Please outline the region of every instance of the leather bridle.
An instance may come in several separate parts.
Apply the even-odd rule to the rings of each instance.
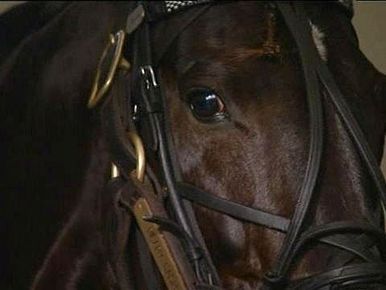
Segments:
[[[180,33],[210,7],[212,1],[186,1],[206,3],[195,7],[175,34],[167,37],[163,46],[157,49],[157,59],[155,59],[150,34],[150,26],[164,17],[166,13],[158,3],[140,2],[129,16],[126,31],[130,38],[131,47],[130,78],[126,74],[129,64],[123,61],[122,53],[124,33],[118,34],[103,57],[116,53],[115,64],[108,77],[108,87],[94,90],[94,101],[90,103],[93,107],[106,92],[109,96],[103,103],[100,109],[104,133],[109,146],[113,164],[118,168],[119,176],[111,181],[120,193],[122,205],[136,217],[138,232],[144,236],[147,246],[140,246],[139,251],[146,252],[148,247],[157,266],[148,258],[141,259],[141,266],[147,278],[145,282],[148,290],[161,288],[161,283],[156,271],[160,272],[168,289],[221,289],[221,282],[212,261],[195,218],[191,203],[195,203],[245,222],[251,223],[286,233],[279,255],[273,268],[264,278],[264,289],[338,289],[352,285],[375,283],[386,286],[386,237],[379,222],[363,223],[348,221],[334,222],[318,226],[309,226],[310,209],[315,196],[323,150],[323,98],[331,102],[350,136],[377,189],[375,198],[386,204],[386,183],[366,139],[326,64],[322,61],[312,40],[307,13],[300,2],[274,2],[273,6],[280,13],[293,37],[297,47],[305,81],[310,125],[310,146],[305,174],[293,215],[290,219],[221,198],[183,182],[175,156],[169,127],[165,112],[166,105],[157,69],[160,59]],[[291,270],[311,246],[320,243],[344,250],[347,260],[357,257],[364,263],[352,264],[300,280],[292,281],[288,279]],[[357,239],[347,238],[346,234],[356,234]],[[144,155],[151,159],[144,167]],[[138,165],[137,159],[141,159],[142,165]],[[152,244],[157,243],[159,251]],[[103,89],[103,94],[95,97]]]

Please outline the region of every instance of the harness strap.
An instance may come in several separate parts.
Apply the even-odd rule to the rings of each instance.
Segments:
[[[348,104],[337,85],[333,77],[327,67],[322,61],[319,60],[316,66],[319,74],[320,79],[328,92],[327,96],[333,103],[337,112],[341,118],[364,162],[376,186],[378,196],[385,207],[386,207],[386,186],[385,179],[378,165],[378,163],[360,126],[350,109]]]
[[[286,218],[266,212],[262,210],[246,206],[239,203],[224,199],[197,188],[189,184],[182,183],[178,183],[177,186],[179,192],[182,197],[192,201],[205,207],[222,213],[242,221],[251,223],[262,226],[285,233],[287,231],[290,220]],[[365,261],[369,262],[376,261],[376,257],[366,249],[374,244],[369,242],[368,237],[362,235],[361,239],[349,239],[342,235],[338,236],[322,237],[317,240],[318,242],[338,248],[346,252],[347,259],[351,259],[353,255],[359,257]]]
[[[343,234],[338,234],[332,236],[326,237],[321,239],[324,243],[345,251],[337,253],[334,257],[339,261],[348,261],[342,264],[344,264],[354,259],[359,258],[366,262],[377,262],[380,260],[371,250],[374,246],[374,241],[371,240],[366,234],[362,234],[357,237],[348,237]]]
[[[128,178],[131,171],[135,169],[136,162],[135,155],[133,148],[130,144],[127,137],[127,125],[122,122],[120,102],[119,100],[124,98],[127,91],[126,85],[128,77],[123,72],[119,71],[116,76],[116,80],[113,82],[110,94],[103,105],[100,113],[103,132],[106,139],[112,162],[118,167],[120,174],[127,178]]]
[[[113,162],[119,169],[120,174],[129,182],[131,179],[130,173],[135,167],[136,161],[133,149],[127,138],[127,129],[134,130],[136,129],[128,122],[132,120],[130,96],[127,96],[129,91],[127,88],[130,84],[128,78],[124,72],[118,71],[112,86],[110,96],[105,102],[101,111],[103,130],[106,137]],[[193,283],[193,276],[190,269],[183,259],[184,253],[176,241],[170,240],[171,234],[168,234],[169,238],[167,241],[168,246],[173,252],[178,253],[173,256],[172,261],[179,261],[182,268],[183,278],[191,281],[186,282],[187,287],[195,287],[196,283]],[[150,276],[146,278],[146,283],[149,290],[153,290],[155,284],[160,285],[153,268],[153,264],[146,257],[144,252],[139,257],[144,272]],[[193,260],[196,264],[198,270],[206,269],[202,267],[200,262],[203,258],[201,249],[196,245],[190,248],[190,252],[195,252],[192,256],[197,257]],[[149,75],[144,75],[141,81],[142,96],[146,96],[151,92],[154,101],[156,96],[157,90],[148,91],[147,83]],[[158,177],[153,174],[151,168],[147,166],[147,176],[152,177],[153,184],[156,185],[158,181]],[[159,205],[158,209],[155,213],[158,218],[164,216],[166,220],[170,218],[159,212],[164,205]],[[208,289],[215,289],[212,287],[208,287],[204,285],[199,286],[202,280],[197,281],[197,287],[205,287]],[[148,113],[154,113],[158,111],[149,109],[155,106],[148,106]],[[168,288],[171,289],[178,289],[170,282]],[[159,265],[158,269],[169,269],[164,265]],[[146,196],[143,190],[141,196]],[[164,272],[164,279],[168,279]],[[158,231],[159,236],[164,234]],[[160,188],[156,192],[161,193]],[[139,249],[140,252],[147,249]],[[151,246],[149,240],[147,245]],[[122,102],[127,104],[122,106]],[[133,207],[130,212],[134,212]]]
[[[360,128],[326,66],[321,60],[310,37],[309,24],[302,4],[296,2],[292,4],[279,2],[277,5],[287,25],[293,36],[298,47],[303,68],[309,103],[311,128],[310,158],[307,165],[305,179],[296,208],[276,264],[272,272],[266,275],[266,285],[271,289],[283,287],[286,283],[286,276],[299,256],[304,245],[309,239],[317,239],[323,237],[330,239],[332,235],[339,233],[355,232],[361,234],[366,234],[367,238],[372,237],[376,243],[384,261],[386,257],[383,252],[386,248],[385,237],[383,232],[369,224],[363,225],[354,225],[347,223],[334,223],[312,228],[304,233],[302,227],[306,219],[310,203],[313,197],[317,174],[320,165],[321,147],[317,149],[312,147],[313,141],[321,144],[323,139],[322,130],[316,126],[324,127],[320,117],[316,111],[322,112],[319,78],[327,90],[327,95],[332,101],[351,135],[377,186],[380,199],[384,202],[386,198],[385,183],[372,152]],[[356,249],[346,244],[347,239],[333,238],[339,247],[343,245],[342,249]],[[365,254],[365,260],[369,259],[372,255]],[[314,96],[310,100],[310,93]],[[304,186],[308,182],[308,188]]]
[[[286,232],[289,224],[289,219],[266,212],[262,210],[246,206],[239,203],[224,199],[215,195],[202,190],[188,184],[178,183],[177,186],[177,190],[182,197],[208,208],[247,222],[253,223],[259,225],[282,232]]]
[[[361,223],[349,221],[341,221],[337,222],[333,222],[314,227],[307,231],[303,233],[301,237],[298,241],[289,258],[293,263],[287,265],[283,272],[289,272],[290,268],[294,266],[295,260],[299,260],[305,251],[307,245],[316,241],[321,238],[326,237],[333,235],[340,234],[345,234],[349,233],[354,234],[359,234],[364,233],[372,237],[379,247],[379,251],[383,260],[386,261],[386,241],[384,233],[378,228],[370,224],[366,223]]]
[[[153,191],[153,187],[147,178],[143,183],[137,180],[133,173],[122,190],[122,203],[135,217],[138,226],[155,261],[168,289],[185,290],[195,290],[195,276],[188,262],[188,258],[179,240],[172,234],[167,231],[163,230],[161,226],[150,220],[154,217],[169,219],[168,215],[165,209],[162,198]],[[151,262],[149,261],[150,257],[146,256],[146,253],[141,253],[139,258],[143,261],[142,265],[146,273],[153,276],[144,278],[153,280],[145,282],[150,290],[155,289],[150,283],[160,285],[154,278],[155,276],[154,270]]]
[[[341,289],[348,286],[354,286],[358,287],[358,284],[363,286],[374,285],[374,283],[379,284],[379,287],[384,287],[386,272],[386,263],[367,263],[365,264],[356,264],[342,267],[310,277],[301,280],[295,281],[288,286],[287,290],[322,290]],[[364,287],[359,289],[365,289]]]
[[[177,222],[195,243],[198,247],[191,249],[196,252],[193,256],[201,256],[201,259],[193,261],[193,266],[195,270],[196,276],[200,284],[206,284],[210,286],[220,285],[220,281],[195,219],[191,206],[184,201],[179,194],[175,186],[176,181],[179,175],[173,163],[173,158],[171,155],[171,148],[164,112],[164,104],[165,100],[160,85],[157,80],[157,74],[153,67],[154,64],[151,46],[151,40],[149,35],[150,23],[146,20],[135,33],[134,49],[133,50],[134,55],[133,72],[143,72],[133,78],[133,101],[139,103],[142,108],[143,117],[147,123],[147,130],[140,130],[142,136],[150,135],[143,131],[152,131],[152,142],[146,144],[156,143],[157,146],[152,146],[153,150],[156,148],[157,152],[152,151],[148,148],[149,155],[160,163],[160,168],[162,173],[158,177],[161,182],[167,189],[171,212]],[[192,17],[185,19],[181,29],[183,29],[205,11],[207,7],[204,9],[199,8],[199,13],[195,13]],[[173,35],[170,43],[182,32],[178,29],[178,33]]]
[[[292,35],[299,50],[299,55],[302,65],[306,88],[306,92],[309,110],[310,134],[310,146],[306,170],[303,183],[301,187],[298,199],[288,230],[288,232],[283,241],[279,256],[270,276],[275,276],[280,277],[286,274],[284,270],[291,261],[289,258],[304,227],[306,218],[309,211],[318,176],[323,148],[323,111],[319,87],[319,82],[314,67],[315,51],[311,37],[310,28],[308,24],[304,25],[300,25],[298,18],[303,17],[302,15],[296,15],[290,3],[284,2],[277,2],[277,5]],[[296,9],[300,4],[294,1],[293,5]]]

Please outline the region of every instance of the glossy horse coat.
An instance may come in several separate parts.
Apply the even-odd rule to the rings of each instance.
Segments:
[[[55,16],[53,20],[20,42],[1,67],[2,116],[1,129],[4,158],[2,188],[2,232],[6,238],[2,247],[4,288],[12,288],[59,289],[108,288],[115,284],[111,257],[117,257],[121,272],[136,268],[134,255],[122,259],[126,230],[112,231],[109,222],[116,216],[107,208],[111,201],[100,193],[108,177],[109,160],[96,116],[85,108],[98,61],[109,33],[118,29],[124,23],[130,4],[116,3],[73,3]],[[296,201],[296,195],[303,177],[308,149],[308,116],[303,77],[295,47],[286,27],[278,16],[272,41],[280,47],[280,51],[273,53],[264,50],[270,31],[269,11],[263,3],[246,2],[225,4],[210,8],[183,32],[161,62],[161,74],[168,102],[168,113],[177,158],[185,180],[218,196],[285,216],[290,217]],[[376,156],[380,159],[384,132],[384,107],[385,79],[371,66],[358,49],[349,19],[339,9],[323,10],[321,4],[307,7],[314,25],[323,32],[327,63],[360,122]],[[330,103],[324,100],[325,116],[325,147],[314,222],[320,224],[335,220],[379,218],[379,203],[369,194],[373,187],[357,153]],[[254,226],[197,206],[196,214],[209,250],[226,289],[255,289],[260,286],[263,273],[270,269],[284,235]],[[192,89],[209,88],[223,101],[228,117],[220,122],[201,122],[193,116],[187,97]],[[303,276],[341,265],[336,252],[320,246],[309,253],[293,275]],[[182,14],[154,27],[154,46],[162,42],[163,35],[171,33],[186,15]],[[118,238],[112,238],[113,246],[106,246],[106,238],[111,232],[120,234]],[[133,281],[140,273],[128,275]],[[114,253],[108,252],[108,248],[118,249]]]

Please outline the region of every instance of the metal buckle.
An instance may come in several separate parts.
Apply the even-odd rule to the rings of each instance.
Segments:
[[[137,133],[131,132],[129,132],[128,135],[129,139],[133,146],[134,147],[137,160],[136,169],[135,171],[136,177],[142,184],[144,181],[145,172],[146,166],[146,159],[144,146],[142,141],[140,137]]]
[[[160,87],[155,73],[151,65],[140,66],[139,73],[140,71],[142,89],[147,113],[157,113],[162,111]]]
[[[140,72],[146,85],[147,90],[151,89],[151,85],[156,88],[158,85],[154,71],[151,65],[145,65],[147,66],[143,66],[140,68]]]
[[[140,137],[137,133],[131,132],[129,132],[128,135],[130,142],[133,146],[135,151],[135,156],[137,160],[136,167],[136,168],[132,174],[137,178],[139,182],[143,183],[144,181],[146,165],[145,151],[143,143]],[[116,165],[112,162],[111,171],[111,178],[115,178],[119,176],[119,170]]]
[[[110,88],[118,67],[125,70],[129,70],[130,64],[122,55],[122,51],[125,37],[125,33],[122,29],[115,34],[115,36],[111,35],[110,36],[109,42],[106,47],[99,62],[95,78],[90,96],[87,106],[89,108],[94,108],[100,101]],[[100,81],[103,63],[108,53],[112,47],[114,50],[113,57],[105,80],[104,81],[102,86],[100,87]]]
[[[116,73],[117,68],[121,68],[125,70],[130,70],[130,64],[122,55],[122,50],[124,42],[125,36],[127,32],[127,34],[130,34],[137,29],[139,25],[143,22],[145,15],[145,11],[142,5],[139,5],[128,17],[126,27],[126,33],[124,31],[122,30],[118,31],[115,35],[110,35],[109,42],[106,47],[99,62],[96,75],[88,103],[88,108],[94,108],[100,101],[107,92],[111,86],[114,77]],[[114,52],[110,67],[106,78],[101,87],[99,86],[102,69],[102,65],[106,58],[108,53],[111,48],[114,48]]]

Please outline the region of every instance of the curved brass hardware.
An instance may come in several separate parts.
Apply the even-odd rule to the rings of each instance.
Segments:
[[[111,86],[114,77],[116,73],[117,68],[121,68],[127,71],[130,67],[130,63],[122,56],[122,51],[125,37],[125,33],[122,29],[115,34],[115,36],[111,35],[110,36],[109,42],[106,47],[99,62],[95,78],[93,85],[91,94],[87,106],[88,108],[92,108],[96,106],[107,92]],[[114,46],[114,52],[113,57],[106,79],[101,87],[99,87],[102,68],[102,65],[109,51]]]
[[[134,147],[137,160],[136,171],[135,169],[137,179],[141,182],[145,181],[144,180],[146,164],[145,151],[143,143],[141,139],[137,134],[133,132],[129,132],[128,134],[130,142],[131,142]]]
[[[112,163],[111,168],[111,178],[115,178],[119,176],[119,174],[120,176],[119,171],[117,167],[114,163]]]
[[[120,68],[127,71],[129,70],[131,66],[129,62],[123,57],[121,57],[119,64],[119,68]]]

